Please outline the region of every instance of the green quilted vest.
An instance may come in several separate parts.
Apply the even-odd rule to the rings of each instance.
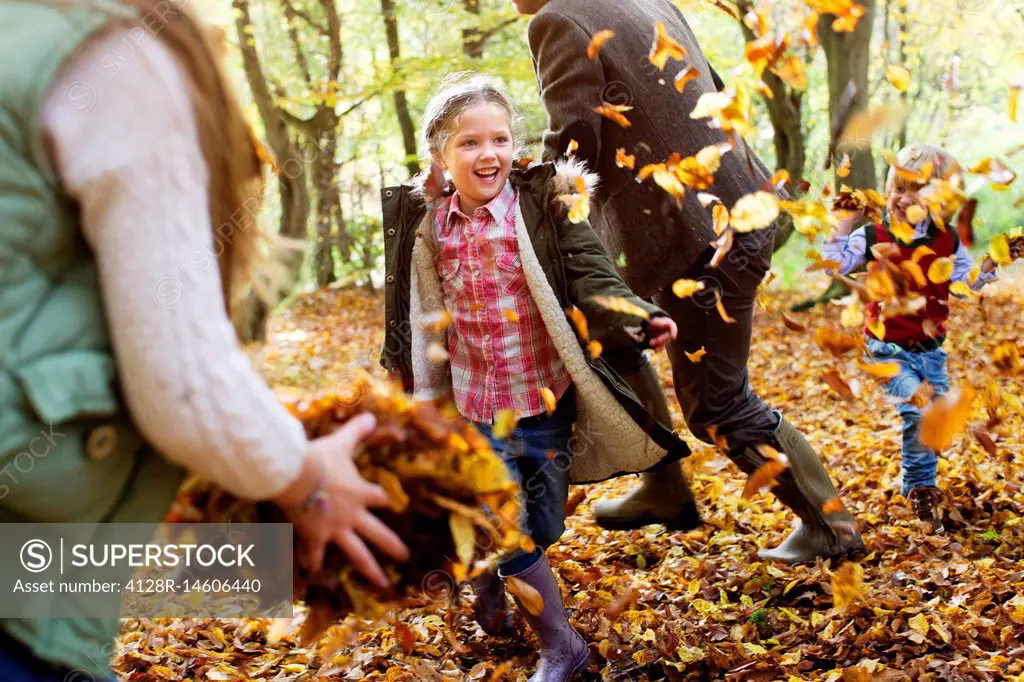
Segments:
[[[79,45],[105,25],[112,13],[128,11],[106,0],[0,0],[0,522],[155,522],[165,514],[184,473],[143,444],[116,392],[116,375],[94,258],[81,235],[76,207],[65,194],[45,152],[41,130],[41,103],[59,68]],[[74,619],[1,620],[0,626],[31,648],[41,658],[101,675],[106,668],[119,621],[84,612]]]

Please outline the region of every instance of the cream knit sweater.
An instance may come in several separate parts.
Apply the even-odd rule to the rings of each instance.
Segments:
[[[116,30],[92,40],[64,69],[43,104],[42,125],[64,188],[80,204],[83,234],[96,255],[117,366],[130,413],[147,441],[167,458],[242,497],[261,500],[281,492],[300,472],[307,444],[302,426],[280,405],[240,348],[225,311],[208,208],[207,177],[186,85],[175,59],[155,36]]]

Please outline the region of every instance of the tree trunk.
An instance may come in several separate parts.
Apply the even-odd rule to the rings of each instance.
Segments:
[[[318,287],[326,287],[336,280],[334,249],[336,239],[333,233],[334,221],[338,199],[338,189],[335,181],[336,173],[335,155],[337,146],[337,138],[334,130],[329,128],[324,130],[319,142],[316,156],[313,166],[313,174],[317,200],[316,225],[316,241],[314,249],[314,260]]]
[[[395,90],[393,97],[401,131],[406,155],[405,165],[411,178],[420,173],[420,167],[418,161],[415,127],[410,113],[406,93],[403,89]],[[393,71],[397,73],[400,66],[400,47],[397,23],[393,0],[381,0],[382,15],[385,26],[390,60]]]
[[[276,106],[254,45],[249,0],[233,0],[236,17],[235,25],[245,74],[266,132],[267,141],[277,160],[280,171],[277,176],[281,207],[279,232],[284,238],[303,239],[306,234],[309,211],[309,198],[306,183],[306,164],[298,147],[290,137],[287,125],[281,111]],[[265,336],[268,307],[251,292],[239,309],[236,326],[242,341],[263,341]],[[297,278],[304,259],[303,255],[290,250],[284,260],[291,279],[284,286],[289,289]]]
[[[852,109],[854,113],[868,107],[868,84],[869,52],[874,14],[875,0],[859,0],[865,9],[865,14],[860,18],[854,32],[834,32],[831,25],[835,19],[834,15],[822,14],[818,25],[819,40],[826,54],[829,89],[829,106],[830,120],[836,119],[840,102],[848,83],[852,81],[857,89]],[[850,151],[851,167],[849,177],[836,179],[836,185],[845,184],[855,188],[876,188],[876,177],[870,148]]]
[[[462,34],[462,42],[464,54],[471,59],[479,59],[483,57],[485,38],[478,26],[474,27],[463,29]],[[479,0],[463,0],[465,10],[469,13],[478,17],[480,14],[480,9]]]

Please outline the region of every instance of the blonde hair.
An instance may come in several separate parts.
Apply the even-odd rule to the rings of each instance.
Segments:
[[[891,193],[895,188],[907,186],[908,182],[899,176],[896,167],[916,172],[922,172],[927,165],[931,166],[930,178],[938,178],[951,181],[958,186],[962,183],[962,169],[960,165],[952,154],[938,145],[918,143],[913,143],[901,149],[897,154],[895,160],[895,165],[890,165],[886,182],[886,192]]]
[[[448,140],[458,129],[460,115],[466,110],[479,104],[492,103],[502,108],[507,115],[514,145],[517,139],[516,128],[519,123],[519,117],[513,104],[495,80],[482,74],[471,72],[457,72],[446,77],[435,94],[426,106],[421,124],[422,142],[429,157],[441,155]]]

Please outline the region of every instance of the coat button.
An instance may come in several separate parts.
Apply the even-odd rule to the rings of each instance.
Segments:
[[[389,327],[394,328],[397,326],[397,322],[395,320],[391,320],[389,323]]]
[[[394,281],[394,277],[393,275],[389,275],[386,277],[386,281],[389,283],[393,282]]]
[[[392,197],[393,195],[393,190],[386,190],[385,194],[387,198],[388,197]]]
[[[395,234],[396,230],[393,228],[389,229],[388,229],[387,233],[389,236],[393,236]]]
[[[114,452],[118,438],[116,429],[111,425],[103,425],[92,430],[88,435],[85,447],[85,452],[88,458],[95,461],[99,461],[104,459]]]

